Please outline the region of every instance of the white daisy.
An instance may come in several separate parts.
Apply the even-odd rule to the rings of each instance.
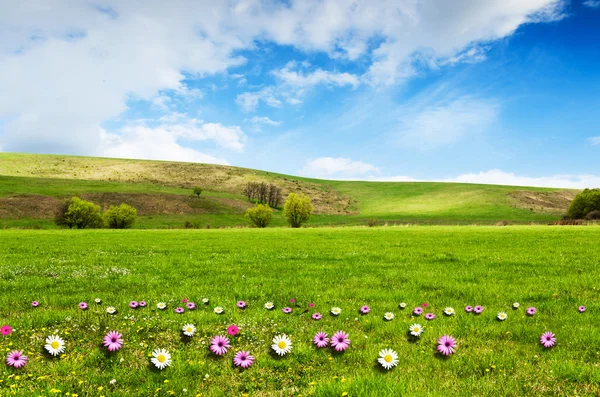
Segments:
[[[403,302],[399,304],[399,308],[402,309],[406,308],[407,304],[404,302]]]
[[[96,304],[101,304],[102,302],[103,301],[99,298],[95,298],[94,301]]]
[[[384,368],[388,370],[397,365],[398,363],[398,354],[394,351],[391,349],[384,349],[379,352],[379,356],[378,361]]]
[[[268,302],[264,304],[265,309],[270,310],[272,310],[274,308],[274,304],[272,302]]]
[[[207,304],[209,303],[209,299],[207,298],[203,298],[202,301],[203,304]]]
[[[193,336],[194,335],[196,331],[196,327],[192,324],[187,324],[183,326],[182,330],[184,334],[185,335],[189,337]]]
[[[395,316],[394,315],[392,312],[386,312],[383,317],[384,317],[385,320],[389,321],[393,320]]]
[[[444,312],[447,316],[451,316],[451,315],[455,314],[455,312],[454,308],[450,307],[446,307],[444,310]]]
[[[153,351],[151,361],[157,368],[161,370],[171,365],[171,356],[169,352],[167,350],[163,349],[157,349]]]
[[[109,306],[108,308],[107,306],[106,312],[109,314],[115,314],[117,311],[115,307]]]
[[[342,310],[338,307],[332,307],[331,312],[333,315],[338,316],[340,313],[341,315]]]
[[[416,324],[416,323],[409,327],[409,330],[411,335],[419,337],[423,331],[423,327],[419,324]]]
[[[506,320],[508,316],[507,315],[505,312],[500,312],[497,314],[497,318],[502,321]]]
[[[52,336],[46,338],[46,343],[45,348],[47,352],[54,356],[56,356],[63,353],[65,349],[65,344],[63,339],[56,335],[52,335]]]
[[[516,303],[513,303],[513,308],[517,309],[518,307],[519,309],[520,305],[518,302],[514,302]]]
[[[271,347],[278,355],[283,356],[288,353],[292,351],[292,343],[290,339],[287,335],[283,334],[284,335],[278,335],[274,337],[272,341],[273,343]]]
[[[221,307],[219,306],[214,308],[214,313],[218,314],[222,314],[224,311],[225,310]]]
[[[163,310],[167,308],[167,304],[164,302],[161,302],[157,303],[157,308],[161,310]]]

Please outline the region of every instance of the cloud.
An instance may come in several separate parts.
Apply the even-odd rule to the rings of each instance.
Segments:
[[[297,88],[307,88],[322,84],[341,87],[348,85],[355,89],[359,84],[359,78],[355,75],[347,73],[340,73],[325,71],[319,68],[312,72],[308,73],[304,73],[300,71],[294,71],[287,67],[271,72],[284,83]]]
[[[589,138],[590,143],[593,145],[600,145],[600,136],[598,137],[593,137]]]
[[[330,179],[359,179],[366,176],[379,173],[379,169],[373,165],[360,161],[354,161],[348,158],[322,157],[308,161],[306,164],[299,172],[300,175],[310,177]]]
[[[476,173],[469,173],[445,180],[447,182],[475,183],[482,184],[490,184],[520,186],[545,187],[567,188],[578,189],[600,187],[600,176],[588,174],[580,174],[576,175],[570,174],[560,174],[540,177],[520,176],[515,174],[495,169]]]
[[[588,0],[583,2],[584,5],[591,8],[596,8],[600,7],[600,0]]]
[[[244,112],[252,112],[256,110],[259,105],[261,101],[267,105],[271,107],[275,107],[277,108],[282,106],[281,100],[277,99],[276,96],[275,89],[272,87],[268,87],[256,92],[247,92],[237,95],[236,102]]]

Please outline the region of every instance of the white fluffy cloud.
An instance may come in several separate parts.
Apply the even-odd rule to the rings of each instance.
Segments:
[[[600,7],[600,0],[587,0],[583,2],[584,5],[592,8],[596,8]]]
[[[356,161],[346,158],[321,157],[307,162],[305,166],[299,171],[300,175],[310,177],[330,179],[363,179],[367,176],[379,173],[379,169],[373,165],[360,161]]]
[[[594,175],[576,175],[562,174],[538,177],[522,176],[499,170],[489,170],[484,172],[463,174],[456,177],[444,180],[448,182],[455,182],[504,185],[519,186],[550,187],[579,189],[600,187],[600,176]]]
[[[341,73],[325,71],[319,68],[312,72],[306,73],[285,67],[279,70],[273,71],[273,74],[284,83],[296,88],[307,88],[321,84],[340,87],[348,85],[355,89],[359,84],[359,78],[355,75],[347,73]]]

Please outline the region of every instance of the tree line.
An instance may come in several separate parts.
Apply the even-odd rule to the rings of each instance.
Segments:
[[[268,184],[264,182],[249,182],[246,186],[244,190],[244,194],[249,200],[259,204],[267,204],[269,207],[274,208],[279,207],[282,197],[281,188],[273,184]]]

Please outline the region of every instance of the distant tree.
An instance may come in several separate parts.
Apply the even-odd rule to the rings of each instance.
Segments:
[[[249,200],[258,203],[262,203],[267,204],[271,207],[278,207],[281,201],[282,194],[281,193],[281,188],[273,184],[268,184],[264,182],[249,182],[244,190],[244,193]]]
[[[290,193],[284,205],[284,216],[287,218],[288,222],[292,228],[298,228],[309,220],[313,211],[313,207],[310,198],[304,195],[300,196],[294,193]]]
[[[69,200],[67,200],[60,206],[55,218],[56,224],[60,226],[66,226],[70,228],[84,229],[87,228],[102,228],[104,223],[102,215],[99,206],[94,204],[94,203],[83,200],[77,197],[74,197]]]
[[[255,226],[259,228],[265,228],[271,222],[272,214],[272,209],[266,204],[258,204],[254,207],[250,208],[246,211],[246,215],[249,219],[251,223]]]
[[[119,206],[110,206],[108,210],[105,211],[104,215],[104,219],[106,224],[108,228],[115,229],[126,229],[131,228],[134,224],[136,220],[137,216],[137,210],[133,207],[124,203]]]
[[[72,199],[65,199],[60,205],[55,214],[55,224],[60,227],[66,227],[71,228],[75,225],[72,220],[66,216],[67,212],[72,201]]]
[[[567,213],[568,216],[574,219],[582,219],[589,213],[593,211],[600,211],[600,187],[595,189],[586,189],[582,192],[577,195],[571,203]]]
[[[197,186],[193,188],[193,194],[197,196],[199,198],[201,194],[203,191],[204,190],[200,187]]]

